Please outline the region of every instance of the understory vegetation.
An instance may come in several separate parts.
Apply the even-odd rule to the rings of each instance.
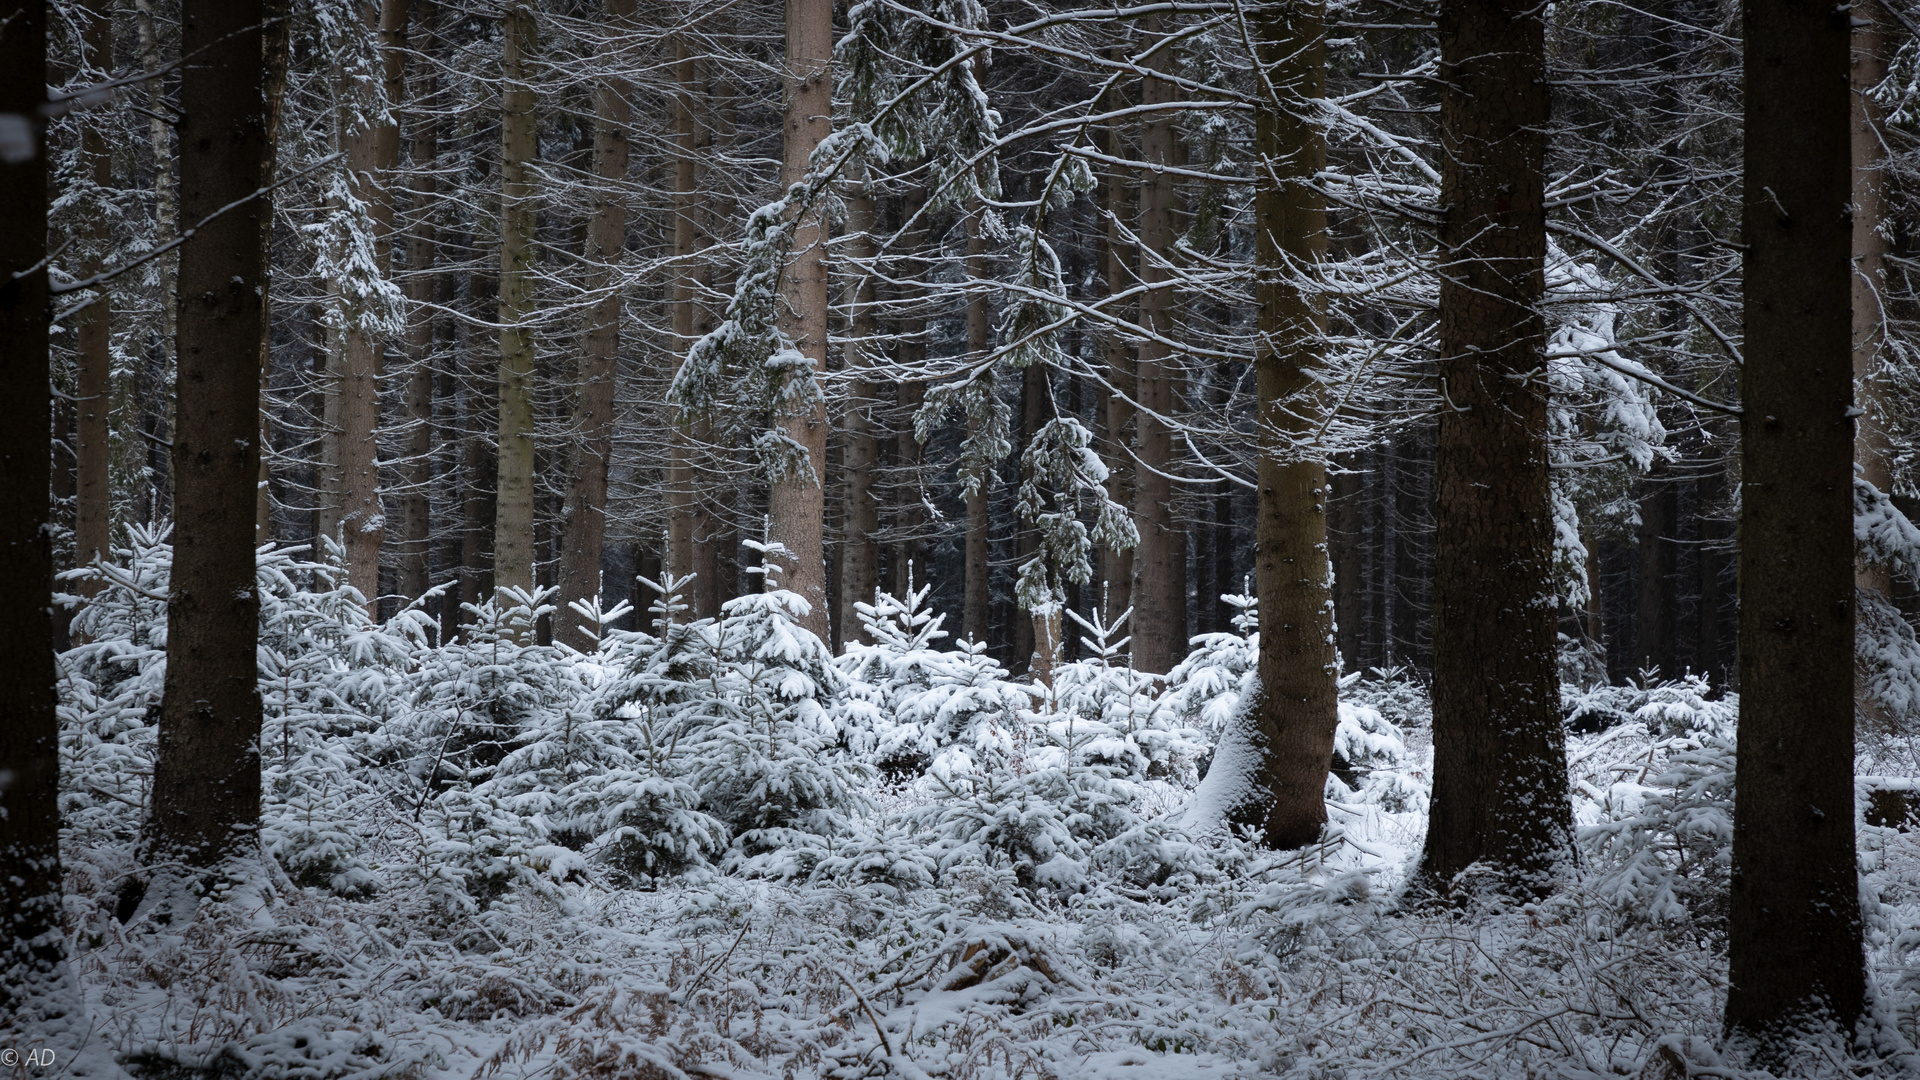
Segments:
[[[413,610],[376,625],[331,558],[275,547],[261,550],[262,846],[270,862],[228,864],[185,919],[146,898],[139,846],[165,660],[166,536],[137,530],[115,563],[66,576],[98,578],[59,669],[69,944],[95,1034],[76,1075],[111,1058],[139,1078],[639,1077],[1736,1076],[1714,1057],[1724,986],[1737,701],[1698,679],[1563,689],[1580,871],[1547,899],[1520,904],[1462,878],[1458,905],[1416,905],[1401,896],[1425,827],[1430,751],[1425,689],[1399,668],[1345,673],[1323,842],[1275,854],[1218,822],[1203,778],[1216,738],[1253,693],[1258,611],[1240,596],[1235,632],[1205,635],[1164,680],[1125,666],[1123,615],[1077,627],[1087,658],[1056,666],[1051,685],[1014,680],[975,643],[951,639],[921,590],[861,607],[869,639],[836,658],[797,622],[805,602],[775,582],[728,602],[718,619],[689,619],[670,580],[641,633],[604,629],[598,652],[522,643],[552,605],[548,592],[476,608],[465,640],[439,646]],[[1920,841],[1897,819],[1876,824],[1862,787],[1859,859],[1881,1041],[1832,1073],[1902,1066],[1920,1014],[1909,953],[1920,944]],[[1910,745],[1863,741],[1860,774],[1912,773]]]

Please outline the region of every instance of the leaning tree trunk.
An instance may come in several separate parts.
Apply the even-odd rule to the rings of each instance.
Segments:
[[[0,1018],[0,1031],[20,1022],[14,1035],[44,1034],[79,1004],[65,959],[61,913],[58,792],[59,766],[51,596],[49,394],[48,276],[45,270],[48,201],[45,141],[37,130],[26,156],[0,156],[0,299],[0,376],[15,393],[8,421],[0,430],[0,639],[8,642],[0,668],[0,773],[8,777],[0,796],[0,911],[5,913],[0,942]],[[47,26],[45,4],[31,1],[17,6],[0,25],[0,113],[35,118],[47,99]]]
[[[1528,894],[1544,893],[1573,852],[1558,690],[1545,391],[1544,326],[1540,314],[1546,245],[1542,170],[1549,105],[1543,24],[1538,9],[1515,0],[1446,0],[1440,8],[1442,204],[1448,208],[1440,233],[1440,378],[1445,402],[1437,435],[1433,654],[1434,784],[1422,873],[1431,888],[1446,892],[1469,866],[1484,868],[1501,888]]]
[[[1175,190],[1172,175],[1158,167],[1175,163],[1175,120],[1172,111],[1149,113],[1141,134],[1141,157],[1148,164],[1140,191],[1138,276],[1145,290],[1139,300],[1139,324],[1144,336],[1138,350],[1136,376],[1140,409],[1135,419],[1139,468],[1135,476],[1134,511],[1140,540],[1133,554],[1135,582],[1132,599],[1136,610],[1131,622],[1133,666],[1148,673],[1165,674],[1186,654],[1186,535],[1174,511],[1175,490],[1169,477],[1173,464],[1173,429],[1178,373],[1166,340],[1172,331]],[[1178,99],[1178,90],[1164,79],[1145,78],[1142,87],[1142,105],[1166,105]],[[1172,71],[1174,58],[1171,44],[1156,51],[1146,64],[1153,71]]]
[[[1235,736],[1250,753],[1219,755],[1213,760],[1236,773],[1208,781],[1226,797],[1229,820],[1262,829],[1265,842],[1275,848],[1298,848],[1317,841],[1327,818],[1324,795],[1337,721],[1337,678],[1327,542],[1327,491],[1324,458],[1314,442],[1322,407],[1313,370],[1321,364],[1326,325],[1325,299],[1301,275],[1327,254],[1327,214],[1313,178],[1325,167],[1325,142],[1311,107],[1325,91],[1324,5],[1316,0],[1265,7],[1253,21],[1259,60],[1278,99],[1264,104],[1256,119],[1256,150],[1264,163],[1256,196],[1256,291],[1261,320],[1256,363],[1259,429],[1256,579],[1260,615],[1259,694]]]
[[[871,265],[876,253],[876,213],[873,192],[863,184],[847,198],[848,254],[855,280],[851,283],[849,339],[844,346],[846,367],[851,375],[842,454],[846,506],[838,622],[843,640],[871,643],[853,607],[857,603],[873,603],[879,584],[879,505],[875,490],[879,451],[875,420],[877,382],[867,374],[881,364]]]
[[[501,243],[498,318],[499,326],[497,480],[495,498],[494,578],[496,592],[511,588],[531,592],[535,585],[534,406],[535,352],[533,327],[535,235],[536,211],[531,163],[537,150],[533,92],[528,67],[537,44],[533,11],[517,6],[503,16],[502,96]]]
[[[167,660],[145,853],[151,866],[211,867],[224,859],[256,853],[261,787],[259,738],[262,718],[256,654],[260,605],[254,575],[254,495],[258,466],[259,400],[258,356],[266,270],[262,257],[263,205],[247,198],[262,186],[266,136],[262,79],[261,0],[184,0],[182,52],[198,59],[184,74],[180,94],[180,211],[199,230],[181,250],[179,277],[178,375],[173,457],[175,518],[168,616]],[[208,222],[213,211],[239,204]]]
[[[772,558],[781,568],[779,586],[805,599],[809,609],[800,624],[826,642],[831,637],[824,555],[824,491],[829,423],[823,399],[809,406],[786,406],[778,420],[783,434],[807,454],[807,470],[783,477],[769,486],[768,541],[783,546],[786,554]],[[813,152],[831,131],[832,0],[787,0],[785,82],[787,92],[782,185],[798,184],[806,176]],[[829,291],[826,257],[827,223],[823,207],[816,206],[794,225],[793,258],[783,273],[780,328],[808,361],[813,379],[824,371],[827,355]]]
[[[1850,295],[1849,22],[1829,8],[1787,0],[1750,0],[1745,9],[1744,340],[1739,595],[1740,714],[1732,852],[1727,1033],[1749,1047],[1754,1065],[1777,1070],[1792,1061],[1794,1036],[1833,1024],[1845,1040],[1864,1013],[1864,976],[1854,832],[1854,548],[1851,495],[1853,452]]]
[[[629,156],[627,128],[631,118],[627,81],[618,75],[620,61],[611,42],[601,54],[607,72],[595,91],[594,172],[602,184],[588,228],[586,261],[589,268],[586,289],[598,293],[584,338],[573,427],[576,441],[563,517],[556,641],[586,652],[598,645],[598,632],[570,606],[599,596],[613,422],[622,296],[614,276],[626,245],[626,208],[620,187],[626,180]],[[636,0],[603,0],[604,32],[620,34],[635,15]]]

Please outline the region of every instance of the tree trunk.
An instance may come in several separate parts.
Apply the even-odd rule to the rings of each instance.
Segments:
[[[920,468],[924,451],[914,432],[914,419],[924,402],[925,384],[918,378],[924,371],[927,349],[924,295],[909,285],[910,293],[897,297],[907,314],[899,322],[894,356],[901,375],[895,386],[899,431],[895,444],[895,467],[898,473],[895,530],[900,537],[893,555],[893,595],[903,599],[927,581],[923,545],[917,531],[923,526],[923,489]],[[907,229],[898,248],[907,258],[920,258],[925,241],[925,224],[917,223]],[[923,205],[924,195],[911,191],[898,203],[902,221],[913,220]]]
[[[1892,375],[1886,363],[1889,240],[1882,231],[1888,224],[1888,183],[1883,108],[1870,94],[1886,78],[1888,67],[1887,17],[1882,3],[1876,1],[1854,8],[1851,137],[1852,177],[1852,313],[1853,373],[1859,417],[1855,427],[1854,454],[1860,477],[1889,495],[1893,486],[1891,425],[1895,421],[1890,396]],[[1858,559],[1855,572],[1856,587],[1890,600],[1894,591],[1890,566]],[[1884,703],[1857,686],[1857,712],[1876,729],[1891,730],[1892,718]]]
[[[1361,501],[1365,491],[1355,462],[1350,454],[1347,460],[1335,462],[1336,471],[1331,479],[1332,525],[1329,536],[1335,571],[1335,589],[1334,600],[1339,654],[1347,672],[1365,670],[1362,648],[1363,608]]]
[[[800,624],[826,642],[831,638],[823,543],[828,420],[823,400],[802,410],[791,407],[780,418],[783,434],[806,451],[810,474],[790,476],[770,485],[768,541],[782,545],[787,553],[775,560],[781,565],[780,587],[799,595],[810,607]],[[798,183],[805,177],[813,151],[831,131],[832,0],[787,0],[785,26],[786,39],[783,186]],[[828,277],[826,259],[827,225],[823,207],[816,207],[795,225],[793,257],[782,278],[781,330],[808,360],[815,379],[824,371],[827,353]]]
[[[263,312],[262,203],[244,200],[261,186],[266,142],[261,56],[262,4],[257,0],[184,0],[182,50],[197,61],[184,72],[180,94],[180,213],[200,230],[181,250],[179,284],[184,303],[179,316],[176,418],[172,459],[176,514],[168,618],[167,662],[146,846],[149,863],[210,867],[228,856],[249,856],[256,849],[261,789],[259,737],[262,716],[256,653],[260,605],[255,582],[253,537],[259,425],[258,348]],[[241,204],[208,222],[215,209]]]
[[[1448,209],[1440,231],[1440,376],[1446,401],[1438,431],[1433,641],[1434,783],[1422,873],[1429,887],[1444,893],[1476,863],[1509,892],[1544,895],[1573,854],[1558,684],[1545,392],[1544,325],[1536,307],[1542,295],[1546,244],[1542,170],[1549,103],[1543,25],[1537,9],[1511,0],[1447,0],[1440,8],[1442,205]]]
[[[268,21],[262,30],[266,152],[262,167],[263,184],[271,185],[277,170],[278,138],[286,89],[289,46],[288,0],[265,0],[262,7]],[[272,360],[272,329],[270,296],[263,291],[261,336],[259,346],[259,377],[264,401],[260,419],[260,461],[256,480],[254,541],[257,546],[272,541],[271,449],[273,444],[271,411],[265,395],[271,390]],[[261,193],[263,227],[261,231],[262,266],[268,268],[262,290],[271,291],[274,192]]]
[[[1848,20],[1828,8],[1780,0],[1752,0],[1745,8],[1744,332],[1739,601],[1741,707],[1732,852],[1727,1033],[1750,1048],[1752,1065],[1777,1070],[1791,1061],[1793,1036],[1833,1023],[1845,1040],[1864,1011],[1864,981],[1853,812],[1854,549],[1851,492],[1853,453],[1850,294]]]
[[[1106,498],[1120,506],[1133,508],[1135,468],[1130,451],[1135,427],[1134,395],[1138,392],[1133,352],[1118,326],[1110,325],[1102,335],[1107,378],[1112,388],[1104,410],[1106,464],[1109,470]],[[1120,294],[1133,285],[1123,224],[1131,218],[1130,179],[1116,168],[1103,173],[1105,221],[1104,272],[1108,296]],[[1101,564],[1103,625],[1117,619],[1132,606],[1135,549],[1103,551]],[[1103,127],[1104,151],[1112,157],[1124,157],[1125,146],[1119,121]],[[1117,88],[1107,99],[1110,111],[1128,105]],[[1108,314],[1116,323],[1127,320],[1130,314],[1122,308],[1109,308]]]
[[[75,566],[85,567],[95,560],[110,561],[112,500],[110,475],[111,339],[112,306],[110,289],[101,288],[96,301],[74,316],[78,373],[75,409]],[[111,10],[108,0],[90,0],[83,14],[87,79],[102,82],[113,68]],[[80,114],[82,164],[94,188],[103,194],[112,187],[112,159],[105,128],[111,114],[103,110]],[[89,277],[102,271],[110,238],[105,213],[89,215],[85,251],[79,266],[80,277]],[[81,594],[91,597],[99,591],[98,579],[80,581]]]
[[[407,293],[411,310],[405,346],[410,367],[405,394],[407,430],[406,494],[401,503],[401,539],[399,547],[400,591],[406,601],[418,600],[430,586],[431,511],[433,478],[434,420],[434,373],[432,359],[435,319],[430,306],[436,298],[439,277],[432,273],[439,240],[434,217],[438,183],[436,173],[439,144],[439,121],[429,108],[422,107],[411,116],[411,186],[414,193],[413,217],[407,235]],[[433,98],[435,64],[422,63],[412,86],[414,101],[425,103]],[[421,0],[416,24],[426,29],[415,49],[431,49],[437,20],[431,3]]]
[[[1635,625],[1636,661],[1639,668],[1663,679],[1675,679],[1679,673],[1677,659],[1677,602],[1678,576],[1676,535],[1679,527],[1678,484],[1661,460],[1656,462],[1649,475],[1641,480],[1638,504],[1640,523],[1636,534],[1638,567]]]
[[[538,43],[533,11],[517,6],[503,16],[502,98],[501,243],[499,294],[498,440],[495,503],[494,572],[496,590],[534,588],[534,334],[530,321],[533,316],[536,207],[533,176],[528,165],[537,152],[533,94],[528,67]]]
[[[672,317],[677,349],[684,351],[711,330],[711,314],[701,297],[711,283],[712,266],[701,254],[711,243],[712,209],[702,187],[713,145],[713,129],[695,103],[708,95],[702,65],[685,34],[676,39],[676,144],[673,247],[676,264]],[[688,600],[695,618],[715,618],[724,599],[719,578],[721,525],[705,504],[697,458],[713,434],[707,421],[680,417],[670,436],[667,495],[669,506],[666,567],[674,576],[694,575]]]
[[[1133,554],[1135,576],[1132,654],[1134,668],[1164,675],[1185,656],[1186,643],[1186,535],[1175,514],[1173,485],[1168,476],[1174,466],[1172,417],[1176,409],[1178,373],[1168,345],[1150,336],[1139,344],[1136,374],[1140,411],[1135,420],[1140,468],[1136,475],[1134,509],[1140,540]],[[1171,334],[1174,298],[1169,261],[1175,257],[1174,185],[1172,176],[1159,166],[1175,164],[1175,114],[1165,111],[1148,114],[1141,135],[1141,154],[1148,167],[1140,191],[1138,278],[1147,290],[1139,300],[1139,324],[1143,333],[1164,338]],[[1164,79],[1146,78],[1141,89],[1143,106],[1177,101],[1180,92]],[[1175,63],[1171,46],[1156,51],[1146,64],[1152,71],[1172,71]]]
[[[619,61],[610,44],[603,57],[609,73],[595,90],[594,172],[604,185],[596,200],[588,232],[588,289],[601,292],[591,311],[582,351],[579,388],[573,424],[576,442],[564,512],[556,640],[584,652],[598,645],[597,633],[569,605],[599,597],[613,423],[622,296],[612,275],[626,248],[626,208],[620,186],[626,181],[629,155],[627,128],[631,118],[627,80],[618,76]],[[603,13],[607,32],[618,33],[633,19],[636,0],[604,0]]]
[[[1030,676],[1050,684],[1052,663],[1059,644],[1059,607],[1053,606],[1039,611],[1022,611],[1028,618],[1015,620],[1013,627],[1013,656],[1015,664],[1026,664]],[[1045,423],[1050,412],[1049,365],[1033,364],[1022,370],[1021,409],[1021,447],[1027,446]],[[1028,522],[1018,522],[1015,565],[1016,571],[1039,554],[1039,533],[1037,527]]]
[[[7,424],[0,426],[0,615],[0,638],[10,643],[0,671],[0,773],[9,777],[0,799],[0,910],[7,914],[0,941],[0,1016],[20,1017],[19,1035],[47,1030],[81,1004],[65,958],[62,918],[58,793],[59,763],[50,587],[53,569],[48,523],[50,519],[49,394],[48,278],[45,267],[48,203],[45,140],[36,129],[29,156],[0,158],[0,291],[0,376],[16,393]],[[47,101],[47,9],[41,2],[19,4],[0,25],[0,113],[34,118]]]
[[[1325,95],[1324,5],[1317,0],[1298,0],[1264,10],[1253,21],[1258,58],[1279,101],[1263,102],[1256,118],[1256,150],[1264,164],[1258,174],[1275,180],[1256,190],[1256,298],[1261,320],[1256,364],[1260,427],[1255,573],[1260,615],[1259,696],[1242,717],[1248,747],[1260,755],[1257,771],[1247,777],[1229,812],[1230,821],[1263,829],[1265,843],[1280,850],[1301,847],[1318,840],[1327,818],[1324,795],[1337,721],[1337,676],[1327,543],[1327,489],[1324,459],[1314,441],[1321,404],[1313,370],[1320,364],[1326,325],[1325,299],[1297,276],[1299,267],[1323,259],[1328,246],[1325,203],[1312,182],[1327,160],[1324,138],[1307,105]]]
[[[855,603],[873,603],[880,582],[879,507],[876,488],[879,448],[875,419],[877,384],[866,372],[885,366],[876,321],[876,299],[871,264],[876,254],[876,216],[873,192],[862,184],[847,198],[848,258],[855,276],[850,301],[849,339],[843,346],[849,377],[849,402],[845,422],[842,469],[845,482],[846,513],[840,581],[840,608],[837,621],[843,640],[871,643],[854,610]]]
[[[967,639],[984,645],[988,640],[991,600],[989,551],[991,522],[989,496],[992,473],[989,469],[965,495],[966,518],[962,634]],[[985,283],[991,276],[981,218],[982,208],[976,205],[968,217],[966,275],[972,285],[966,308],[967,353],[970,363],[979,363],[986,357],[990,342],[990,315]],[[967,437],[971,440],[981,437],[976,426],[970,422]],[[992,393],[992,376],[981,376]]]
[[[179,219],[174,126],[165,118],[171,107],[165,103],[159,36],[151,0],[133,0],[142,67],[147,72],[149,137],[154,166],[154,215],[153,246],[160,247],[177,237]],[[144,432],[163,436],[172,426],[170,414],[172,399],[164,394],[164,378],[174,371],[178,304],[177,281],[179,254],[176,249],[154,260],[161,319],[155,347],[158,373],[148,370],[150,382],[137,405]],[[169,518],[171,511],[168,483],[169,461],[164,446],[143,438],[133,452],[148,464],[135,499],[135,518],[152,525]]]

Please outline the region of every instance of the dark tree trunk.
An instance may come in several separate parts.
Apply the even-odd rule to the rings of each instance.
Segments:
[[[622,296],[612,276],[626,248],[626,210],[622,188],[627,178],[629,155],[627,128],[631,117],[627,80],[608,74],[596,88],[593,156],[594,174],[604,185],[596,198],[587,238],[588,289],[602,292],[591,309],[583,342],[573,423],[575,442],[563,515],[556,639],[583,652],[598,646],[598,633],[571,606],[601,596],[600,572],[605,534],[609,468],[613,445],[614,409]],[[633,17],[636,0],[604,0],[602,29],[619,33]],[[604,60],[610,70],[619,70],[618,57],[607,55]]]
[[[1141,671],[1164,675],[1184,657],[1186,645],[1187,537],[1175,511],[1176,490],[1169,477],[1174,469],[1174,418],[1178,405],[1178,369],[1167,340],[1172,336],[1175,305],[1172,266],[1176,233],[1175,188],[1172,175],[1159,166],[1180,164],[1179,142],[1172,111],[1148,113],[1141,133],[1141,158],[1149,165],[1139,189],[1139,281],[1149,289],[1140,296],[1138,324],[1144,334],[1138,349],[1135,373],[1139,411],[1135,418],[1135,449],[1141,466],[1135,474],[1133,510],[1140,540],[1133,554],[1135,613],[1131,621],[1133,663]],[[1166,105],[1182,93],[1163,78],[1143,78],[1142,105]],[[1174,50],[1170,46],[1156,51],[1145,64],[1151,71],[1173,71]],[[1149,34],[1160,29],[1157,17],[1149,22]]]
[[[1791,1060],[1791,1037],[1830,1022],[1847,1038],[1864,1009],[1864,981],[1853,812],[1853,734],[1852,331],[1850,323],[1849,22],[1847,9],[1783,0],[1751,0],[1745,11],[1745,284],[1739,599],[1741,709],[1732,854],[1727,1032],[1751,1048],[1753,1065],[1777,1069]]]
[[[1338,649],[1346,671],[1364,670],[1362,647],[1363,606],[1361,504],[1364,489],[1355,459],[1350,454],[1345,461],[1335,461],[1336,471],[1332,478],[1330,545],[1334,570],[1334,600]]]
[[[256,198],[204,223],[180,252],[176,419],[172,457],[175,513],[166,670],[147,844],[149,861],[203,867],[255,850],[261,789],[259,746],[262,706],[257,684],[258,599],[254,571],[255,496],[259,458],[259,359],[266,271],[262,254],[263,205]],[[243,200],[262,186],[267,137],[261,63],[262,4],[257,0],[184,0],[182,51],[199,59],[184,72],[180,94],[180,208],[183,222],[200,223],[216,210]]]
[[[406,495],[401,501],[400,592],[407,601],[418,599],[430,586],[431,519],[434,441],[434,373],[431,361],[435,320],[430,304],[434,299],[439,276],[432,273],[438,239],[434,218],[437,191],[438,119],[430,108],[420,106],[411,117],[411,185],[415,202],[407,239],[408,297],[413,303],[405,344],[410,369],[405,396],[407,431]],[[433,5],[426,0],[418,0],[416,23],[427,31],[413,45],[431,49],[437,22]],[[415,100],[426,104],[433,96],[435,64],[423,63],[411,89]]]
[[[74,317],[78,373],[74,439],[76,503],[74,521],[76,566],[86,566],[97,558],[110,562],[111,489],[110,485],[111,337],[112,307],[109,291],[102,289],[97,300]],[[104,80],[113,69],[111,11],[105,0],[91,0],[84,13],[87,78]],[[106,110],[98,110],[81,116],[81,151],[92,184],[103,193],[112,186],[112,156],[108,141]],[[87,278],[104,268],[105,250],[109,242],[108,214],[91,214],[80,275]],[[97,578],[80,582],[80,592],[91,597],[99,588]]]
[[[989,469],[975,479],[975,487],[965,495],[966,523],[964,546],[964,589],[961,633],[969,640],[983,644],[988,641],[991,598],[989,553],[991,521],[989,495],[995,470]],[[985,283],[991,274],[977,206],[968,221],[966,273],[977,289],[968,299],[966,311],[967,354],[970,362],[979,362],[986,356],[990,341],[990,319]],[[984,382],[991,392],[992,380],[985,377]],[[968,438],[977,437],[970,424]]]
[[[1678,615],[1678,566],[1679,486],[1662,462],[1656,462],[1653,472],[1642,480],[1638,504],[1640,523],[1636,536],[1639,573],[1635,613],[1636,661],[1640,669],[1663,679],[1673,679],[1680,673],[1677,661]]]
[[[0,159],[0,295],[0,377],[14,391],[8,421],[0,430],[0,640],[9,642],[0,669],[0,772],[9,777],[0,797],[0,920],[0,1016],[21,1017],[29,1033],[65,1014],[79,1002],[71,993],[61,922],[58,787],[59,769],[51,611],[50,499],[48,277],[41,264],[46,252],[48,199],[45,142],[36,129],[30,157]],[[27,0],[0,22],[0,113],[36,118],[47,97],[47,27],[45,5]]]
[[[1440,232],[1440,376],[1446,402],[1438,428],[1433,641],[1434,783],[1422,873],[1429,888],[1445,893],[1463,872],[1479,863],[1505,891],[1536,895],[1548,890],[1573,855],[1563,732],[1559,715],[1545,394],[1544,325],[1536,307],[1542,295],[1546,242],[1542,168],[1549,100],[1540,9],[1514,0],[1445,0],[1440,9],[1442,224]]]
[[[874,279],[868,269],[877,249],[874,233],[877,227],[874,193],[861,183],[848,197],[847,236],[854,280],[850,284],[849,339],[842,348],[850,375],[841,469],[844,480],[845,515],[838,587],[839,612],[834,623],[840,642],[869,641],[855,610],[855,603],[873,603],[880,581],[879,500],[876,488],[879,459],[878,425],[875,419],[878,387],[885,376],[867,374],[885,367],[877,330]]]
[[[1124,305],[1108,307],[1107,314],[1113,321],[1102,334],[1107,379],[1113,388],[1104,405],[1104,457],[1109,470],[1107,498],[1122,507],[1133,507],[1135,468],[1130,452],[1135,424],[1133,397],[1137,390],[1133,352],[1117,325],[1130,317]],[[1125,292],[1133,283],[1128,266],[1130,253],[1124,227],[1130,216],[1132,177],[1112,168],[1102,176],[1106,230],[1103,248],[1105,283],[1109,297]],[[1131,608],[1133,591],[1134,549],[1102,551],[1101,563],[1102,596],[1098,598],[1103,624],[1109,624]],[[1116,122],[1102,129],[1105,153],[1122,158],[1125,147],[1120,124]],[[1117,89],[1108,96],[1108,108],[1119,109],[1129,104]]]

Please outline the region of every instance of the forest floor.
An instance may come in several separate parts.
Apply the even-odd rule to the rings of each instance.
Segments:
[[[1414,903],[1402,894],[1423,840],[1431,759],[1425,692],[1401,671],[1342,678],[1338,755],[1322,844],[1277,854],[1207,823],[1206,754],[1253,684],[1254,631],[1203,636],[1182,668],[1160,681],[1096,655],[1058,668],[1051,691],[1015,683],[975,646],[934,649],[938,620],[900,604],[868,623],[881,642],[834,658],[782,615],[785,593],[735,600],[721,620],[608,638],[593,658],[520,644],[478,622],[468,641],[443,645],[365,624],[358,604],[267,583],[261,686],[268,699],[261,859],[229,866],[185,902],[136,858],[163,666],[161,582],[96,598],[89,643],[63,654],[63,806],[70,946],[85,1002],[85,1052],[20,1076],[160,1080],[572,1079],[737,1080],[1264,1077],[1347,1080],[1375,1077],[1754,1077],[1715,1056],[1722,1007],[1737,701],[1697,681],[1564,691],[1577,857],[1554,894],[1522,905],[1462,882],[1454,903]],[[1807,1045],[1800,1076],[1920,1075],[1912,1047],[1920,1038],[1920,833],[1869,814],[1869,792],[1920,774],[1913,747],[1897,739],[1863,739],[1858,837],[1874,1022],[1851,1040]],[[769,818],[771,791],[801,809]]]
[[[1713,1054],[1726,971],[1717,897],[1692,895],[1686,875],[1634,879],[1591,828],[1621,818],[1590,797],[1581,804],[1592,865],[1558,894],[1537,904],[1417,910],[1396,903],[1404,873],[1420,846],[1425,815],[1357,801],[1332,806],[1335,823],[1322,849],[1278,858],[1238,851],[1235,871],[1178,891],[1103,881],[1068,896],[1037,894],[985,866],[915,889],[845,880],[810,884],[694,874],[646,891],[613,887],[588,869],[563,869],[551,889],[513,894],[465,920],[427,918],[418,895],[353,900],[261,881],[207,905],[185,928],[123,926],[110,916],[116,894],[76,870],[75,923],[98,929],[77,956],[99,1050],[140,1078],[279,1077],[319,1080],[404,1076],[542,1078],[1042,1077],[1061,1078],[1732,1075]],[[1862,827],[1880,1043],[1818,1072],[1846,1076],[1902,1073],[1920,999],[1905,952],[1920,925],[1920,832]],[[1575,790],[1589,793],[1656,781],[1668,755],[1639,723],[1572,740]],[[1657,1073],[1661,1044],[1692,1064],[1689,1073]],[[914,792],[880,792],[881,817],[904,810]],[[388,857],[419,858],[405,829],[394,830]]]

